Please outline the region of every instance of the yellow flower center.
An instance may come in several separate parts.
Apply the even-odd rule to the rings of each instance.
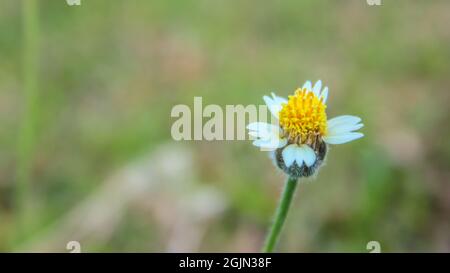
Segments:
[[[291,143],[304,143],[311,144],[316,142],[318,137],[325,135],[327,131],[327,125],[326,106],[323,102],[322,98],[318,98],[311,90],[304,89],[297,89],[294,95],[289,97],[288,103],[284,104],[279,114],[279,121],[281,127]]]

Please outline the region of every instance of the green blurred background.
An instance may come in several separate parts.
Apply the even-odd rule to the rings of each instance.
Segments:
[[[450,101],[450,1],[382,0],[383,6],[370,6],[363,0],[244,1],[210,0],[159,1],[81,0],[81,6],[68,6],[64,0],[37,0],[38,25],[26,11],[30,0],[1,0],[0,8],[0,251],[46,251],[67,252],[67,241],[80,241],[82,251],[135,252],[201,251],[227,252],[259,251],[277,202],[284,178],[272,165],[266,154],[251,145],[251,141],[173,141],[170,134],[172,107],[177,104],[193,105],[193,96],[203,96],[203,104],[263,104],[262,96],[272,91],[285,97],[305,81],[321,79],[329,86],[328,115],[353,114],[363,117],[365,137],[350,144],[333,147],[318,177],[301,183],[282,236],[278,251],[289,252],[368,252],[365,245],[372,240],[380,242],[382,252],[450,251],[450,145],[449,141]],[[33,75],[37,70],[38,88],[33,87]],[[33,38],[40,48],[33,53]],[[35,70],[32,59],[39,58]]]

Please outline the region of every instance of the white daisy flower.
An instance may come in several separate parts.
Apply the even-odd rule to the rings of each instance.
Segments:
[[[362,128],[361,118],[349,115],[343,115],[328,120],[326,113],[326,103],[328,96],[328,87],[322,88],[322,83],[319,79],[313,86],[309,80],[291,96],[287,99],[277,96],[273,93],[269,96],[262,97],[271,113],[276,118],[277,124],[270,124],[263,122],[256,122],[248,125],[249,135],[255,138],[253,145],[270,151],[277,166],[290,176],[294,178],[311,176],[318,169],[325,159],[328,144],[343,144],[365,136],[361,133],[356,131]]]

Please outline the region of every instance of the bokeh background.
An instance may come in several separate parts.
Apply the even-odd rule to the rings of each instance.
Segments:
[[[39,16],[34,19],[30,0],[2,0],[0,6],[0,251],[46,251],[67,252],[66,243],[79,240],[83,252],[145,252],[200,251],[228,252],[259,251],[276,205],[284,178],[272,165],[266,154],[251,145],[251,141],[173,141],[170,134],[172,107],[177,104],[193,105],[193,96],[203,96],[203,104],[263,104],[262,95],[274,91],[285,97],[305,81],[321,79],[330,87],[328,115],[353,114],[363,117],[365,137],[350,144],[333,147],[318,177],[301,182],[278,249],[284,252],[368,252],[365,245],[372,240],[380,242],[382,252],[450,251],[450,110],[450,1],[382,0],[382,6],[370,6],[363,0],[212,1],[208,0],[165,1],[81,0],[81,6],[68,6],[64,0],[36,0]],[[33,58],[38,58],[37,66],[33,67]]]

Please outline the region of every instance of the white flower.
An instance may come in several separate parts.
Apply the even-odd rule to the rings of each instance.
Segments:
[[[326,103],[328,96],[328,87],[322,88],[322,83],[319,79],[313,86],[309,80],[291,96],[287,99],[277,96],[273,93],[269,96],[262,97],[278,123],[274,125],[263,122],[256,122],[248,125],[249,135],[255,138],[253,145],[272,152],[277,166],[293,177],[311,176],[322,163],[325,157],[327,149],[327,144],[343,144],[365,136],[361,133],[356,131],[362,128],[361,118],[349,115],[343,115],[327,120],[326,109]]]

